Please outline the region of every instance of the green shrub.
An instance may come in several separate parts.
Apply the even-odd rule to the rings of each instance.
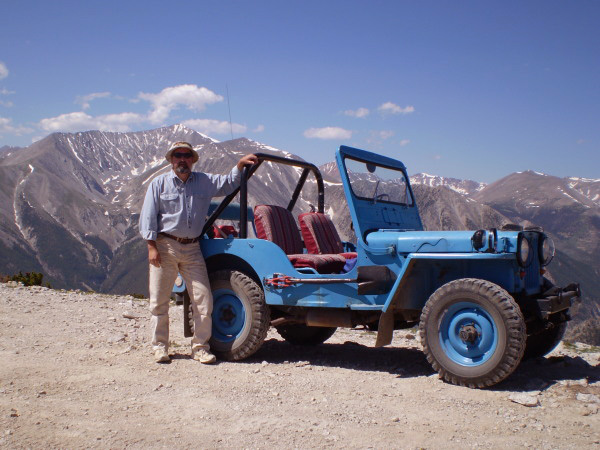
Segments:
[[[41,286],[43,279],[43,274],[36,272],[27,272],[24,274],[20,271],[18,274],[7,277],[7,281],[12,281],[19,282],[26,286]]]

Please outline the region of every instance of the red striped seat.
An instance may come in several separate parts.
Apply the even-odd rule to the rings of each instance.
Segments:
[[[340,254],[347,259],[357,258],[357,252],[345,252],[342,241],[330,217],[326,214],[314,212],[307,212],[299,215],[298,219],[300,224],[302,236],[308,253],[315,254]]]
[[[312,267],[319,273],[339,273],[343,268],[345,264],[345,258],[337,254],[311,254],[303,253],[303,246],[299,231],[293,216],[291,212],[284,208],[273,205],[257,205],[254,210],[254,217],[256,230],[258,238],[268,240],[278,245],[286,254],[294,267]]]

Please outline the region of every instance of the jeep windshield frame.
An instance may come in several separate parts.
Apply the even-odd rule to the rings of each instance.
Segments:
[[[202,231],[201,235],[205,235],[215,222],[221,215],[225,209],[234,199],[239,193],[240,197],[239,202],[240,215],[239,234],[239,239],[246,239],[248,234],[248,181],[252,176],[265,161],[296,167],[303,169],[299,179],[290,199],[287,209],[291,212],[297,201],[310,172],[314,175],[317,183],[317,212],[324,213],[324,184],[321,172],[315,165],[305,161],[282,157],[274,155],[262,153],[254,153],[259,162],[249,167],[245,166],[242,170],[240,184],[233,192],[225,197],[207,220]]]
[[[393,231],[423,231],[423,226],[407,172],[403,163],[395,159],[356,148],[341,145],[336,153],[336,159],[345,194],[357,239],[368,245],[366,237],[371,233],[378,230]],[[394,179],[402,179],[402,187],[393,192],[390,184],[386,186],[387,192],[383,191],[382,181],[386,183]],[[363,187],[355,182],[353,172],[360,164]],[[386,172],[393,175],[385,176],[378,181],[376,176],[378,168],[382,172]]]
[[[352,156],[344,155],[344,165],[352,192],[357,198],[365,200],[370,200],[374,203],[381,202],[394,204],[411,207],[415,204],[411,188],[407,181],[408,177],[406,171],[397,167],[393,167],[371,161],[366,161]]]

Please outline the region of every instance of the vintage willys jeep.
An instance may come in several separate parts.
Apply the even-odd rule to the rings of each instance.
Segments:
[[[239,194],[239,238],[203,239],[201,245],[210,275],[214,303],[211,348],[221,358],[232,360],[244,359],[259,350],[271,325],[287,341],[294,344],[319,344],[331,337],[337,328],[364,325],[377,332],[376,347],[392,343],[393,330],[419,325],[422,346],[428,361],[444,380],[452,383],[472,387],[490,386],[503,380],[515,370],[524,356],[541,356],[552,350],[563,336],[572,301],[580,296],[579,286],[574,283],[564,288],[555,287],[544,277],[545,267],[554,256],[554,243],[539,229],[508,228],[470,231],[424,231],[405,166],[397,160],[362,150],[342,146],[335,155],[356,238],[356,245],[342,242],[330,218],[324,214],[324,181],[317,167],[307,162],[258,153],[259,163],[243,171]],[[248,180],[264,161],[295,167],[300,179],[286,208],[274,205],[255,205],[251,221],[248,204]],[[300,232],[291,213],[305,184],[316,185],[317,211],[299,214]],[[204,231],[209,231],[219,217],[230,208],[238,190],[224,199],[208,219]],[[248,220],[255,226],[255,238],[248,238]],[[311,172],[315,179],[305,183]]]

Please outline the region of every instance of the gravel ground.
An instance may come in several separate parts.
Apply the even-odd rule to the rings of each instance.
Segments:
[[[425,360],[414,330],[395,331],[393,346],[374,349],[375,334],[360,329],[340,330],[325,344],[309,348],[290,346],[271,330],[262,348],[252,358],[238,363],[220,362],[209,367],[191,360],[189,340],[183,337],[182,306],[171,306],[171,364],[154,364],[149,345],[149,314],[146,302],[131,297],[55,290],[0,283],[0,447],[11,448],[181,448],[517,448],[600,448],[600,352],[583,344],[561,345],[546,358],[525,362],[508,380],[490,389],[476,390],[449,385],[440,380]]]

